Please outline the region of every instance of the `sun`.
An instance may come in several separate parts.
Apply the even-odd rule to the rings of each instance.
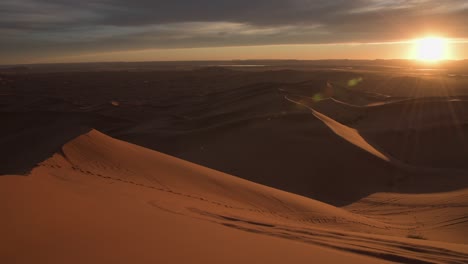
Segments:
[[[440,61],[441,60],[448,59],[448,40],[444,38],[438,37],[426,37],[419,39],[415,40],[414,58],[418,60],[432,62]]]

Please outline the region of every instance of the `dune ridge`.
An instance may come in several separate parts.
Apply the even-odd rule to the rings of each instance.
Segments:
[[[432,168],[421,166],[417,166],[410,164],[404,162],[386,152],[382,148],[375,144],[371,143],[367,139],[363,137],[359,131],[350,127],[346,126],[323,114],[299,100],[295,100],[285,95],[285,99],[293,103],[303,106],[312,111],[312,114],[325,124],[337,135],[354,145],[383,160],[388,162],[397,167],[406,171],[413,172],[417,172],[426,174],[436,174],[438,175],[447,174],[457,175],[455,176],[464,178],[468,175],[468,171],[464,169],[452,168]]]

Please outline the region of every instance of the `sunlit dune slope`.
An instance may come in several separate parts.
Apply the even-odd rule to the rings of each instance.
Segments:
[[[396,224],[406,225],[411,228],[407,236],[424,239],[450,241],[458,243],[468,243],[466,236],[468,229],[468,189],[465,189],[456,191],[443,193],[417,194],[377,193],[365,198],[351,205],[345,207],[347,210],[379,221]]]
[[[280,263],[289,262],[300,263],[311,262],[381,263],[385,261],[407,262],[462,263],[468,256],[467,245],[405,238],[413,229],[411,223],[378,219],[372,215],[363,216],[313,200],[260,185],[112,138],[94,130],[67,143],[62,150],[33,170],[30,176],[4,176],[0,178],[0,209],[4,214],[0,221],[2,236],[0,254],[2,261],[18,263],[81,263],[86,262],[139,263],[162,262],[222,263],[256,262]],[[454,240],[450,234],[446,237],[436,235],[436,240]]]
[[[192,195],[196,198],[222,202],[231,207],[253,211],[257,209],[279,213],[284,212],[284,217],[293,218],[297,217],[305,221],[308,219],[308,212],[312,211],[310,222],[319,215],[320,221],[335,221],[356,222],[355,216],[341,209],[319,202],[251,182],[154,151],[111,138],[95,130],[94,130],[65,145],[62,150],[62,154],[72,170],[77,170],[83,172],[92,172],[100,177],[111,177],[136,184],[153,188],[157,190],[174,194]],[[55,158],[60,159],[57,155]]]

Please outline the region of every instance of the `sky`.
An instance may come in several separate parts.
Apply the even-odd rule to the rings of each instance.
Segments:
[[[0,64],[63,62],[109,61],[266,59],[411,59],[412,40],[428,36],[438,36],[450,39],[448,59],[468,59],[468,0],[462,0],[257,0],[90,0],[0,0]]]

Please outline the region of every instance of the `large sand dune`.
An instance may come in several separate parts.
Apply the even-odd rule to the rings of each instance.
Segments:
[[[108,137],[94,130],[67,143],[60,152],[41,164],[28,177],[6,176],[1,178],[1,211],[5,213],[0,226],[3,235],[1,255],[6,262],[23,263],[31,262],[42,263],[58,262],[79,263],[92,261],[105,262],[136,262],[145,263],[153,261],[174,262],[247,262],[298,263],[314,261],[323,262],[371,263],[383,260],[412,263],[461,263],[466,260],[468,248],[464,245],[405,238],[414,231],[421,236],[427,235],[423,229],[415,229],[414,223],[407,219],[381,219],[368,209],[376,206],[367,200],[350,207],[354,211],[366,211],[364,216],[296,195],[263,186]],[[442,194],[431,200],[431,205],[447,203],[445,196],[458,205],[458,210],[446,210],[443,221],[455,221],[466,208],[466,190],[458,194]],[[428,233],[432,239],[466,243],[466,239],[458,233],[437,232],[439,226],[433,225]],[[414,198],[423,207],[425,200]],[[462,224],[458,231],[466,230],[466,225]]]
[[[457,73],[456,77],[433,72],[428,76],[412,71],[366,67],[353,70],[338,67],[299,71],[281,67],[237,71],[216,67],[193,69],[149,71],[83,71],[81,65],[71,65],[68,72],[46,72],[43,65],[34,72],[17,72],[0,74],[0,176],[0,235],[0,263],[79,263],[88,262],[111,263],[186,263],[300,263],[304,262],[333,263],[466,263],[468,256],[468,215],[468,131],[467,78]]]

